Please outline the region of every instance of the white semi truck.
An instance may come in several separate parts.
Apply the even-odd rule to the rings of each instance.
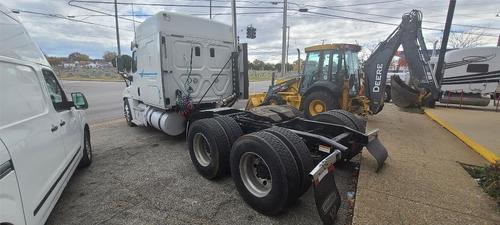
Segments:
[[[237,99],[247,96],[248,80],[244,72],[246,65],[237,61],[247,62],[245,54],[240,54],[244,48],[237,47],[234,27],[210,20],[167,12],[160,12],[144,21],[137,29],[136,39],[132,43],[133,59],[131,71],[124,73],[127,86],[123,92],[124,114],[129,125],[154,127],[170,135],[179,135],[186,131],[187,142],[192,162],[199,174],[208,179],[231,174],[238,190],[245,201],[256,210],[267,215],[275,215],[300,196],[313,184],[318,211],[322,220],[329,225],[335,218],[341,199],[334,180],[332,170],[336,161],[347,161],[359,153],[366,146],[381,167],[387,157],[387,152],[377,137],[378,130],[365,133],[365,123],[359,118],[345,111],[339,110],[325,112],[310,120],[304,119],[299,111],[287,106],[272,105],[257,107],[247,111],[230,108]],[[124,71],[122,64],[118,62],[119,70]]]

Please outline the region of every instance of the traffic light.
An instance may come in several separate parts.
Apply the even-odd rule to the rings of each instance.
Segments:
[[[246,35],[248,39],[255,39],[256,37],[256,27],[255,29],[252,25],[248,25],[250,26],[247,26],[247,31]]]

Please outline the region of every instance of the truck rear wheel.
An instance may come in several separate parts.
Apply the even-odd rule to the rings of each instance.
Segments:
[[[356,130],[364,133],[365,131],[366,133],[366,123],[362,118],[347,111],[343,110],[331,110],[338,112],[342,114],[346,117],[350,119],[354,124],[356,126]]]
[[[324,122],[336,124],[348,127],[354,130],[361,132],[361,128],[360,130],[355,123],[347,116],[341,113],[336,110],[331,110],[333,111],[328,111],[320,114],[315,117],[314,116],[314,120],[322,122]],[[342,157],[344,161],[348,161],[358,154],[359,153],[360,153],[363,148],[363,146],[354,143],[350,147],[347,153],[347,154]]]
[[[265,132],[257,132],[242,136],[234,143],[230,157],[232,177],[238,191],[247,204],[256,210],[267,215],[276,215],[282,211],[289,201],[289,199],[294,199],[297,195],[299,191],[299,173],[293,156],[288,149],[286,145],[275,136]]]
[[[193,122],[189,129],[187,142],[188,140],[189,151],[192,162],[199,174],[208,179],[213,179],[227,173],[229,170],[230,141],[223,127],[213,118],[209,118],[205,119],[201,119]]]
[[[300,188],[298,195],[295,197],[297,198],[303,195],[309,188],[311,184],[311,181],[308,175],[313,169],[314,167],[313,161],[310,155],[309,149],[299,136],[292,132],[287,129],[279,127],[274,127],[264,130],[264,132],[268,132],[277,137],[286,145],[292,154],[294,158],[298,168],[299,176],[300,180],[299,184]],[[291,199],[292,202],[295,199]]]
[[[339,109],[340,105],[336,97],[331,95],[326,91],[319,90],[311,93],[306,96],[305,97],[301,108],[304,111],[306,118],[311,118],[323,112],[335,109]]]
[[[243,135],[242,129],[234,119],[228,116],[217,116],[213,118],[223,127],[226,134],[229,139],[230,145],[232,145],[239,137]]]

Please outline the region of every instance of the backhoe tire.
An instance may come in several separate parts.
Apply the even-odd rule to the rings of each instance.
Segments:
[[[275,215],[281,212],[286,206],[290,199],[294,198],[300,190],[299,183],[299,173],[293,156],[286,145],[277,137],[266,132],[261,131],[245,135],[241,137],[235,142],[231,151],[230,164],[231,162],[231,174],[236,187],[238,191],[247,204],[259,212],[266,215]]]
[[[230,146],[231,145],[239,138],[239,137],[243,135],[242,129],[241,128],[237,122],[232,118],[228,116],[217,116],[213,118],[223,127],[226,134],[229,139]]]
[[[350,128],[361,132],[357,127],[355,123],[348,117],[341,113],[335,110],[331,110],[333,111],[328,111],[320,114],[314,117],[314,120],[322,122],[331,123],[345,126]],[[362,146],[354,144],[346,147],[349,147],[348,153],[342,156],[343,161],[348,161],[358,154],[359,153],[360,153],[363,148],[363,146]]]
[[[269,94],[264,100],[262,104],[263,105],[282,105],[286,104],[286,101],[278,94]]]
[[[132,127],[134,127],[137,125],[132,122],[132,114],[129,103],[127,98],[125,98],[123,99],[124,103],[124,116],[128,125]]]
[[[390,102],[392,97],[391,96],[391,90],[390,86],[386,86],[384,97],[384,102]]]
[[[323,112],[331,110],[340,108],[340,104],[336,96],[332,96],[330,92],[320,90],[312,92],[305,97],[302,104],[301,108],[304,113],[306,118],[311,119],[315,116]]]
[[[231,146],[229,137],[227,136],[223,126],[219,124],[215,118],[207,118],[205,119],[201,119],[193,122],[189,128],[187,142],[188,142],[189,152],[193,165],[200,175],[208,179],[214,179],[229,172],[229,158]]]
[[[292,154],[298,167],[299,176],[300,180],[300,189],[297,198],[303,195],[309,188],[311,184],[311,181],[309,177],[309,173],[314,169],[314,165],[308,147],[300,137],[287,129],[279,127],[272,127],[263,131],[269,133],[279,138],[288,148]],[[290,199],[291,202],[296,199]]]

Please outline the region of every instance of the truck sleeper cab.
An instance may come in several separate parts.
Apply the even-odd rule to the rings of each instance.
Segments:
[[[86,122],[84,110],[88,107],[85,97],[82,93],[71,93],[71,99],[68,98],[40,49],[31,39],[19,20],[7,9],[0,5],[0,40],[4,40],[0,46],[0,224],[44,224],[72,174],[78,166],[83,167],[90,165],[92,157],[89,128]]]

